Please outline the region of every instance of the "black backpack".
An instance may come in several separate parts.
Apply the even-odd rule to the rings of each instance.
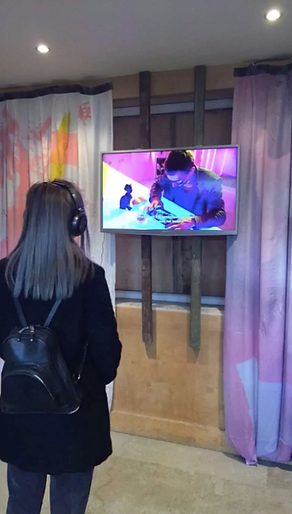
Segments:
[[[66,414],[71,414],[79,410],[82,398],[79,383],[87,352],[87,343],[84,348],[81,363],[77,374],[72,377],[61,353],[56,333],[49,327],[61,301],[56,301],[52,308],[44,325],[40,326],[29,326],[23,313],[19,300],[14,298],[15,304],[21,327],[15,327],[3,343],[3,353],[4,365],[2,373],[1,398],[1,410],[7,414],[39,414],[43,413]]]

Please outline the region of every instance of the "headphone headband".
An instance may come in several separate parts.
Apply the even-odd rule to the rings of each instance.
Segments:
[[[69,184],[57,181],[56,179],[55,181],[51,182],[52,184],[60,187],[68,191],[71,197],[73,202],[76,209],[76,210],[80,210],[79,209],[76,198],[76,193]]]
[[[57,181],[52,181],[51,183],[64,189],[68,191],[72,200],[74,207],[69,223],[69,230],[72,237],[78,237],[82,235],[86,231],[88,222],[86,213],[83,206],[78,206],[76,195],[76,191],[72,188],[70,184],[68,183]]]

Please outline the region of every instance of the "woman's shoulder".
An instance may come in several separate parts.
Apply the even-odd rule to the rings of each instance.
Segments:
[[[97,264],[91,261],[90,265],[84,285],[86,287],[93,287],[98,283],[99,283],[105,279],[105,272],[103,268]]]
[[[105,272],[103,268],[95,263],[91,261],[90,267],[87,273],[87,276],[84,282],[80,286],[76,292],[78,296],[78,291],[87,297],[91,298],[95,298],[97,294],[98,294],[104,289],[105,285]]]
[[[94,262],[91,261],[91,273],[89,273],[89,278],[102,278],[106,275],[105,274],[104,268]]]
[[[99,275],[100,276],[105,274],[105,271],[103,267],[93,262],[92,263],[94,270],[95,275]]]

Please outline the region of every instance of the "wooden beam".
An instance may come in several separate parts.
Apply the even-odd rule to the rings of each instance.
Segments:
[[[153,342],[153,323],[152,300],[152,237],[147,235],[141,237],[142,276],[142,334],[143,342],[147,345],[151,345]],[[140,115],[140,148],[151,148],[151,118],[150,111],[151,89],[151,77],[150,72],[141,72],[139,75],[139,93]]]
[[[173,280],[173,292],[177,294],[183,293],[182,266],[182,237],[176,236],[172,238],[172,268]],[[176,115],[172,115],[170,118],[170,145],[172,148],[176,148],[177,131],[176,122]]]
[[[141,237],[141,244],[142,266],[142,334],[143,342],[147,345],[151,345],[153,342],[153,323],[152,300],[152,237],[146,235]]]
[[[194,142],[195,146],[202,146],[204,142],[204,130],[205,108],[206,80],[206,66],[197,66],[194,70]]]
[[[140,116],[140,146],[142,149],[146,149],[150,148],[151,144],[151,135],[150,122],[151,118],[150,111],[151,87],[151,77],[150,72],[141,72],[139,75],[139,94]]]
[[[195,350],[199,350],[201,342],[201,265],[202,243],[201,237],[194,236],[192,242],[192,249],[191,272],[191,284],[190,317],[190,346]]]
[[[192,241],[191,285],[191,295],[190,318],[190,346],[195,350],[199,350],[201,342],[201,271],[202,249],[202,238],[198,236],[193,236]],[[206,81],[206,66],[197,66],[194,70],[194,146],[202,146],[204,139],[204,121],[205,103]]]

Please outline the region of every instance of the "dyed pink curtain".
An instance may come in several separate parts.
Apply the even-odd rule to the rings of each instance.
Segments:
[[[225,316],[225,344],[224,367],[226,430],[228,443],[252,465],[261,457],[280,462],[289,462],[292,451],[292,330],[291,215],[291,158],[292,136],[292,66],[280,67],[262,66],[236,70],[233,125],[233,143],[241,146],[239,218],[239,234],[237,238],[229,238],[227,260],[227,282]]]

